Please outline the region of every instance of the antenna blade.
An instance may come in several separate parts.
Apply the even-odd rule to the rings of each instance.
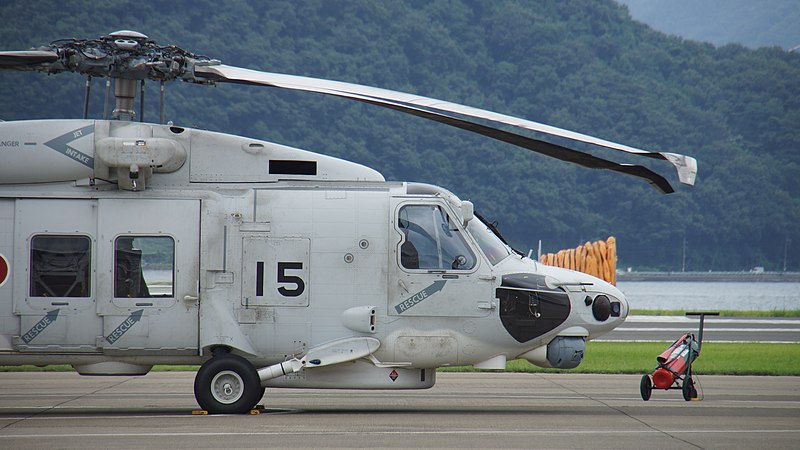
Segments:
[[[592,168],[602,168],[640,177],[652,182],[662,192],[673,192],[672,188],[664,189],[666,180],[643,166],[620,164],[574,150],[445,115],[434,111],[458,114],[555,136],[641,156],[668,161],[676,168],[680,182],[689,185],[694,185],[697,171],[697,164],[694,158],[676,153],[652,152],[515,117],[436,99],[384,89],[336,81],[258,71],[219,64],[195,66],[195,76],[220,81],[276,87],[286,89],[313,92],[353,99],[393,109],[472,131],[560,159]],[[547,146],[554,146],[547,150],[543,148]],[[661,179],[655,182],[653,176]]]

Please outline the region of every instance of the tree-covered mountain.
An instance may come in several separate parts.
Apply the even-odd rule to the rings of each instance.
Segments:
[[[346,158],[374,167],[389,179],[427,182],[440,185],[473,202],[483,215],[494,219],[517,248],[532,248],[540,238],[546,252],[613,235],[618,239],[620,265],[641,268],[680,269],[684,238],[687,246],[686,270],[738,270],[758,266],[780,271],[786,250],[789,271],[800,267],[800,55],[775,48],[752,50],[732,45],[719,48],[663,35],[630,18],[626,8],[610,0],[534,1],[404,1],[348,0],[215,2],[206,0],[161,2],[8,0],[0,4],[0,49],[25,49],[65,37],[98,37],[123,28],[140,31],[162,44],[171,43],[229,64],[262,70],[340,80],[410,92],[510,114],[651,150],[685,153],[698,158],[700,170],[696,187],[663,196],[643,181],[604,171],[583,169],[460,130],[380,108],[317,95],[235,85],[211,87],[174,83],[168,87],[168,118],[178,124],[250,136]],[[77,75],[46,76],[38,73],[0,72],[0,118],[7,120],[80,116],[84,81]],[[157,85],[148,84],[146,119],[157,120]],[[101,117],[104,88],[94,82],[92,117]],[[621,161],[643,163],[600,149],[580,148]],[[653,167],[675,181],[672,170],[658,164]]]

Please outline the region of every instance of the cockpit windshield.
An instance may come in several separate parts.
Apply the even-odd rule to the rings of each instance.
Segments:
[[[492,265],[495,265],[510,255],[511,251],[508,246],[501,241],[499,237],[492,232],[489,226],[476,217],[468,223],[467,230],[474,238],[480,248],[487,257]]]

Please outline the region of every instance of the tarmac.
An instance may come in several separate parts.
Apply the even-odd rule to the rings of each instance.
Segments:
[[[141,377],[82,377],[74,373],[11,373],[0,373],[0,448],[485,448],[648,448],[679,449],[714,448],[800,448],[800,377],[701,376],[696,379],[702,400],[685,402],[679,390],[654,391],[650,401],[642,401],[639,392],[640,375],[530,374],[496,373],[439,373],[434,388],[420,391],[379,391],[267,389],[259,415],[210,415],[192,414],[198,409],[192,391],[194,372],[160,372]]]

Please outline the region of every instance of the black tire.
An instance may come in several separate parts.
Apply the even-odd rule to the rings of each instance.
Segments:
[[[198,371],[195,379],[194,390],[196,399],[201,408],[212,414],[244,414],[253,409],[264,393],[257,371],[246,359],[236,355],[224,354],[215,356],[203,364]]]
[[[696,389],[695,389],[693,380],[691,376],[687,375],[684,379],[682,390],[684,400],[689,401],[696,397],[697,393]]]
[[[648,401],[650,399],[652,391],[652,382],[649,375],[643,375],[640,384],[640,390],[641,396],[644,401]]]

